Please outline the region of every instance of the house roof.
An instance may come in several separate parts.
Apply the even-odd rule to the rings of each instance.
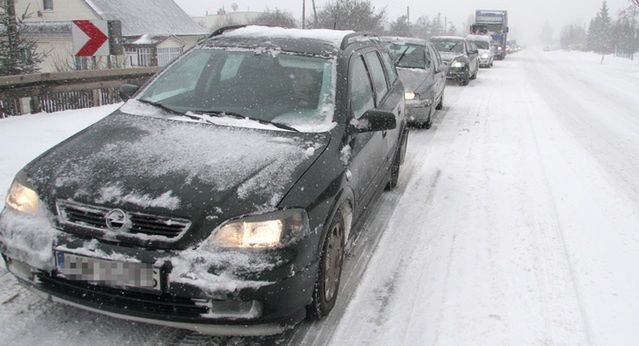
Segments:
[[[199,25],[172,0],[84,0],[96,13],[100,17],[105,20],[120,20],[122,23],[122,32],[123,36],[157,35],[201,35],[208,32]]]

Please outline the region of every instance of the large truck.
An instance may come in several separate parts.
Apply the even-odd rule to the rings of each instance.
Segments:
[[[508,15],[506,10],[476,10],[475,17],[475,22],[471,27],[471,34],[480,35],[490,35],[493,41],[495,48],[495,58],[502,60],[504,59],[507,53],[507,38],[509,30],[508,23]]]

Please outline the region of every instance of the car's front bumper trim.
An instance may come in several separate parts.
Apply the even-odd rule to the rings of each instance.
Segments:
[[[178,322],[152,319],[111,312],[98,309],[75,303],[40,290],[32,285],[24,285],[28,288],[42,298],[55,302],[64,304],[85,310],[120,319],[131,321],[151,324],[168,327],[191,330],[205,335],[226,336],[259,336],[280,334],[286,330],[291,328],[295,325],[287,325],[271,323],[270,324],[244,325],[231,325],[209,324]]]

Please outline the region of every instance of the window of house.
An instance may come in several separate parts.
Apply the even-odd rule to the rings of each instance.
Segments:
[[[43,0],[43,9],[46,10],[53,10],[53,0]]]

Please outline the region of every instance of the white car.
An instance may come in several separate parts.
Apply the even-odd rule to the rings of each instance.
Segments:
[[[487,67],[489,68],[493,66],[494,58],[495,54],[494,50],[494,46],[491,37],[487,35],[468,35],[466,38],[477,46],[479,51],[479,63],[480,67]]]

